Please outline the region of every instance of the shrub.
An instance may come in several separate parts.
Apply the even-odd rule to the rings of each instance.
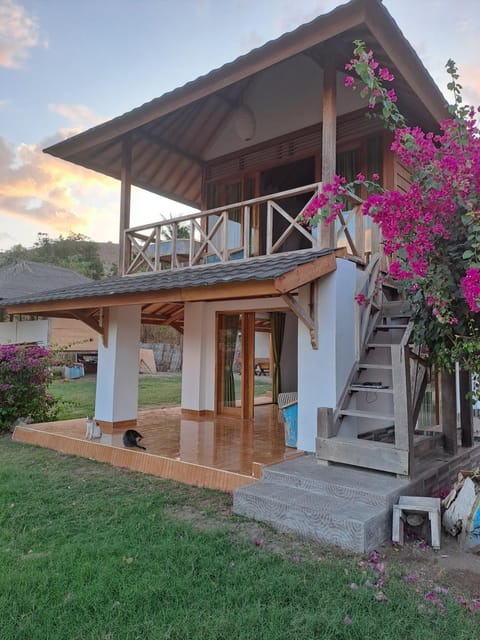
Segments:
[[[8,431],[18,418],[28,418],[32,421],[43,421],[54,419],[56,415],[56,400],[46,392],[51,379],[51,373],[50,368],[53,363],[53,354],[45,348],[35,345],[2,345],[0,349],[0,431]]]

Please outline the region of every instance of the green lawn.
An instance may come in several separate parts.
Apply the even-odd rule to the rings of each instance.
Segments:
[[[58,380],[50,385],[49,391],[60,403],[59,420],[90,416],[94,415],[95,395],[95,378],[88,377],[76,379]],[[179,405],[181,400],[181,374],[165,374],[160,376],[146,377],[139,377],[139,407],[158,405]],[[255,395],[260,395],[271,390],[271,380],[255,377]]]
[[[423,586],[402,581],[392,565],[382,574],[375,574],[370,563],[283,535],[230,513],[230,495],[200,489],[13,442],[4,436],[0,440],[0,615],[2,640],[227,640],[400,639],[411,640],[471,640],[480,636],[480,615],[467,612],[445,594],[434,596],[444,603],[446,612],[426,598]],[[380,578],[385,580],[384,586],[368,586]]]

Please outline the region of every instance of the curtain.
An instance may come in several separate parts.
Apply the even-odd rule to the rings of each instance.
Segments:
[[[240,325],[240,315],[225,315],[223,318],[223,342],[224,364],[224,383],[223,398],[225,407],[235,407],[235,385],[233,367],[239,331]]]
[[[270,314],[271,322],[271,337],[273,361],[272,384],[272,403],[278,403],[278,395],[281,389],[281,374],[280,361],[282,349],[285,323],[285,313],[281,312],[273,312]]]

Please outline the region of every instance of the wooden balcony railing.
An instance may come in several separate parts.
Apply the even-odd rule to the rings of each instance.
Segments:
[[[321,190],[321,182],[184,216],[125,229],[125,253],[123,257],[124,275],[212,263],[243,259],[294,250],[323,247],[320,227],[311,231],[301,223],[302,216],[312,200]],[[360,211],[361,199],[353,194],[349,200],[349,208],[337,219],[336,247],[346,247],[348,254],[364,259],[367,251],[364,215]]]

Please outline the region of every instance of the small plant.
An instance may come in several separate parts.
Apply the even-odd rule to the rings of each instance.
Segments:
[[[51,373],[50,368],[54,363],[52,351],[36,345],[2,345],[0,349],[0,431],[8,431],[16,420],[20,418],[28,418],[33,421],[44,421],[54,419],[56,415],[56,400],[46,392],[51,380]]]

